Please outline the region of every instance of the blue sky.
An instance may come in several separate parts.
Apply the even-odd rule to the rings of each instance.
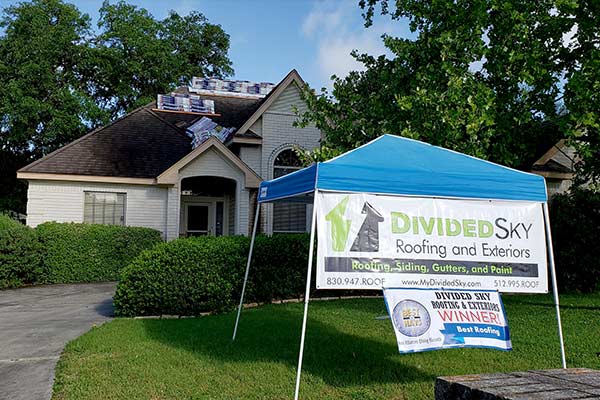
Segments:
[[[364,27],[358,0],[187,0],[152,1],[129,0],[128,2],[146,8],[158,19],[164,18],[170,9],[184,15],[194,10],[202,12],[213,23],[220,24],[231,37],[230,57],[235,71],[234,78],[255,81],[277,82],[294,67],[313,88],[332,87],[329,78],[332,74],[343,76],[349,71],[359,69],[360,65],[349,54],[352,48],[375,55],[386,53],[380,37],[385,32],[398,36],[409,35],[407,24],[384,17],[377,18],[373,26],[368,29]],[[65,0],[76,5],[81,11],[90,15],[95,25],[102,0]],[[1,1],[2,5],[15,4],[19,1]]]

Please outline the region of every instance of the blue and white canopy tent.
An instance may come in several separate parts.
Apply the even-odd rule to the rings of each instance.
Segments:
[[[320,162],[298,171],[272,180],[262,182],[260,186],[250,249],[241,297],[233,335],[235,339],[244,297],[261,204],[279,201],[301,201],[312,203],[319,191],[351,193],[364,193],[384,195],[454,199],[512,200],[542,203],[544,217],[547,249],[557,316],[563,368],[566,368],[559,304],[548,214],[546,185],[543,177],[519,171],[460,153],[407,138],[391,135],[384,135],[364,145],[326,162]],[[313,206],[304,311],[297,375],[295,399],[298,396],[306,327],[314,249],[317,207]]]

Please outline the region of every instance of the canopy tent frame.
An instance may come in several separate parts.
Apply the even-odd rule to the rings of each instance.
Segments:
[[[316,215],[318,207],[318,192],[353,193],[364,193],[380,195],[403,197],[417,197],[459,200],[506,201],[514,200],[541,203],[544,220],[545,230],[546,248],[552,283],[552,287],[556,313],[558,333],[560,345],[562,368],[567,368],[558,292],[554,258],[547,201],[501,198],[469,197],[461,197],[391,193],[379,193],[349,190],[332,190],[319,187],[319,166],[323,163],[319,163],[295,172],[270,181],[263,181],[260,186],[250,246],[242,290],[235,323],[232,340],[236,339],[249,273],[254,247],[255,238],[258,228],[260,209],[261,204],[277,201],[314,192],[310,232],[310,241],[304,304],[303,318],[296,378],[294,399],[298,400],[305,341],[312,274],[312,268],[314,253],[314,245],[316,233]],[[282,182],[287,179],[291,179],[296,191],[284,195],[261,199],[261,197],[266,197],[266,189],[263,194],[264,185],[277,181]],[[314,169],[315,178],[312,182],[312,188],[300,185],[294,181],[297,177],[292,176]],[[543,185],[544,193],[546,190],[545,179]],[[351,153],[359,149],[354,149]]]

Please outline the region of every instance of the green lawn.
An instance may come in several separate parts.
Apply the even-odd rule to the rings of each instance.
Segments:
[[[293,393],[303,304],[267,305],[243,312],[238,341],[230,342],[235,313],[194,319],[168,320],[144,320],[118,319],[94,329],[69,344],[58,365],[54,399],[275,399],[290,398]],[[398,354],[394,334],[389,320],[378,320],[374,318],[387,313],[382,299],[343,300],[311,303],[310,308],[301,394],[302,399],[432,399],[435,376],[560,367],[560,358],[552,296],[504,296],[514,349],[510,352],[482,349],[455,349],[403,355]],[[600,294],[583,296],[561,296],[567,355],[569,367],[600,368]]]

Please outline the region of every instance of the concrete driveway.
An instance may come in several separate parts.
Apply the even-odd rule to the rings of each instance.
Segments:
[[[0,291],[0,399],[21,400],[46,400],[51,398],[55,366],[66,343],[86,332],[95,324],[103,323],[112,317],[113,313],[112,297],[117,283],[100,283],[96,284],[56,285]]]

